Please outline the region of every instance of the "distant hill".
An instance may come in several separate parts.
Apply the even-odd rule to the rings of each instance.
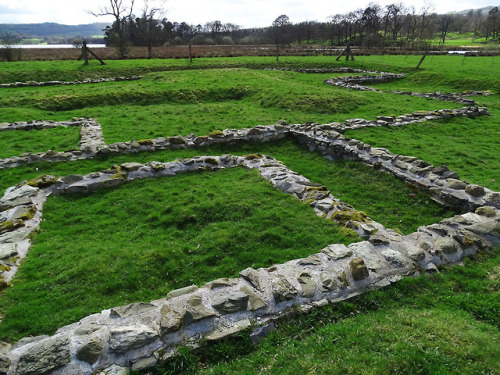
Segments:
[[[477,9],[481,10],[481,11],[483,15],[487,15],[489,11],[495,7],[495,6],[487,6],[487,7],[473,9],[469,9],[458,12],[457,13],[457,14],[461,14],[466,15],[468,14],[470,10],[472,10],[476,11]],[[500,5],[497,5],[496,8],[497,6],[500,10]]]
[[[102,30],[109,24],[105,23],[97,23],[81,25],[66,25],[55,23],[39,23],[37,24],[0,24],[0,35],[6,32],[9,32],[23,35],[26,38],[34,38],[61,37],[69,38],[72,37],[90,37],[104,34]]]

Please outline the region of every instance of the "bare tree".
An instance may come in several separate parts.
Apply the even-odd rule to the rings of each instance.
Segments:
[[[22,39],[20,35],[8,32],[4,32],[0,37],[0,57],[9,62],[13,61],[17,61],[21,60],[21,48],[15,46],[20,43]]]
[[[477,36],[479,32],[484,21],[484,17],[481,10],[477,9],[478,10],[470,10],[468,14],[468,18],[469,18],[474,36]]]
[[[142,36],[146,43],[148,50],[148,58],[152,58],[152,48],[155,37],[155,29],[159,19],[164,17],[165,13],[164,6],[165,0],[144,0],[143,4],[142,13],[142,17],[138,21],[139,30]]]
[[[438,23],[438,27],[437,31],[441,33],[442,44],[443,43],[444,45],[446,37],[454,21],[454,15],[452,14],[444,14],[439,17]]]
[[[126,58],[128,54],[129,41],[127,36],[126,29],[127,22],[132,15],[135,0],[131,0],[125,4],[123,0],[109,0],[109,5],[102,8],[97,12],[88,12],[96,17],[107,16],[113,16],[115,20],[110,30],[110,34],[112,41],[112,43],[116,45],[122,58]]]
[[[289,28],[291,24],[287,15],[281,15],[273,21],[272,27],[272,31],[273,35],[276,45],[276,61],[279,61],[279,47],[280,43],[284,43],[288,41],[288,35]]]
[[[404,5],[401,3],[394,3],[386,6],[386,12],[384,17],[385,21],[385,30],[384,34],[385,36],[389,31],[392,35],[392,40],[397,40],[398,35],[403,25],[403,19]]]
[[[493,40],[499,37],[500,33],[500,11],[498,7],[493,7],[488,13],[488,15],[486,19],[486,25],[487,35],[491,35],[492,39]]]
[[[430,26],[432,21],[433,17],[432,13],[434,8],[432,3],[426,1],[422,7],[420,11],[419,24],[420,33],[419,34],[419,38],[421,41],[431,36],[432,30]]]

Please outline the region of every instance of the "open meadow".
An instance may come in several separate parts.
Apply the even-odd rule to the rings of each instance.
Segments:
[[[500,59],[494,57],[428,56],[419,70],[414,70],[421,56],[361,56],[350,62],[335,62],[333,57],[267,57],[246,57],[194,59],[108,61],[107,66],[70,61],[0,63],[0,83],[61,80],[65,81],[139,75],[140,80],[62,86],[0,88],[0,123],[37,120],[63,121],[90,116],[100,123],[106,143],[148,140],[160,137],[216,134],[223,129],[242,129],[284,121],[289,124],[342,122],[356,118],[375,120],[377,116],[397,116],[412,112],[461,108],[460,103],[373,91],[356,91],[325,84],[325,79],[354,75],[350,73],[304,73],[280,69],[333,69],[342,67],[408,74],[403,79],[369,85],[380,89],[420,92],[464,92],[488,89],[492,95],[471,97],[480,105],[487,107],[492,116],[449,118],[408,125],[347,130],[345,136],[404,155],[411,155],[437,166],[445,164],[465,180],[500,192]],[[317,215],[309,206],[275,189],[252,170],[237,169],[208,173],[195,173],[138,181],[84,195],[50,196],[44,209],[44,219],[27,258],[0,297],[0,341],[14,342],[24,337],[54,333],[58,328],[114,306],[162,298],[172,290],[225,277],[236,277],[242,269],[265,267],[314,254],[329,244],[361,241],[353,231]],[[433,275],[408,278],[392,286],[342,302],[287,317],[278,322],[279,329],[253,348],[246,333],[209,345],[194,354],[184,347],[172,362],[156,367],[153,374],[315,374],[380,374],[384,373],[465,374],[500,374],[500,253],[496,250],[465,261],[465,267],[455,267]],[[287,138],[276,142],[252,143],[103,156],[94,159],[66,162],[41,162],[0,170],[0,191],[41,175],[63,176],[95,172],[128,162],[170,161],[201,155],[269,154],[309,180],[326,186],[331,193],[385,226],[406,234],[458,213],[441,206],[413,186],[353,160],[328,160]],[[78,148],[79,127],[0,132],[0,159],[31,152],[62,151]]]

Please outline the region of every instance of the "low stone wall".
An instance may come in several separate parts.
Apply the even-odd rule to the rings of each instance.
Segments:
[[[444,93],[440,92],[426,93],[422,93],[406,91],[390,90],[382,90],[367,86],[365,84],[374,83],[380,83],[392,81],[405,77],[407,74],[399,74],[379,72],[379,75],[368,75],[334,78],[325,80],[325,83],[336,86],[358,91],[368,91],[390,93],[402,95],[406,95],[424,98],[430,98],[438,100],[455,102],[471,106],[477,106],[476,102],[467,96],[486,96],[491,94],[487,91],[471,91],[460,93]]]
[[[51,151],[0,160],[0,169],[42,161],[67,161],[93,158],[101,155],[208,146],[219,143],[261,142],[293,137],[313,151],[319,152],[329,159],[344,158],[358,161],[419,187],[441,204],[459,210],[464,214],[425,227],[405,236],[387,228],[334,197],[325,187],[295,173],[272,157],[256,154],[244,156],[205,156],[171,162],[127,163],[100,172],[62,177],[42,176],[8,189],[0,200],[0,271],[2,287],[7,287],[30,248],[30,238],[41,222],[44,202],[52,194],[88,193],[101,188],[114,187],[135,179],[172,176],[191,171],[209,171],[237,167],[255,169],[276,188],[310,205],[317,214],[356,231],[364,241],[349,245],[333,244],[308,257],[259,269],[246,268],[234,279],[223,278],[200,286],[191,286],[170,292],[165,298],[108,309],[61,328],[52,336],[27,337],[12,345],[2,345],[0,349],[0,375],[93,374],[124,374],[131,370],[147,369],[174,356],[179,345],[199,346],[204,341],[216,340],[244,330],[252,330],[255,334],[291,311],[307,311],[314,307],[338,302],[370,290],[390,285],[403,277],[436,272],[439,266],[459,263],[464,257],[500,246],[500,193],[462,180],[445,166],[436,167],[415,157],[395,154],[343,136],[343,130],[370,126],[396,126],[455,116],[470,117],[489,114],[486,108],[473,106],[455,110],[419,111],[402,116],[379,116],[376,121],[353,119],[345,123],[288,125],[283,123],[246,129],[215,131],[204,137],[180,136],[105,144],[100,125],[92,119],[77,119],[64,123],[47,123],[47,127],[62,126],[81,126],[80,149],[60,153]],[[16,124],[19,129],[45,127],[41,122]]]
[[[142,76],[132,76],[130,77],[124,77],[102,78],[94,79],[86,78],[88,79],[66,82],[68,81],[47,81],[43,82],[37,81],[19,82],[0,84],[0,88],[6,88],[29,87],[56,86],[59,85],[71,85],[90,84],[110,82],[128,81],[132,81],[142,79]]]
[[[315,306],[338,302],[366,291],[389,285],[404,276],[437,271],[437,266],[457,263],[465,256],[471,256],[482,250],[494,248],[500,244],[500,194],[474,185],[466,184],[461,198],[467,199],[469,209],[474,209],[479,192],[483,193],[482,206],[468,213],[444,220],[440,223],[419,228],[417,232],[404,236],[387,229],[334,198],[323,186],[314,183],[288,169],[283,164],[268,156],[255,154],[242,157],[227,155],[183,159],[169,163],[150,162],[146,164],[130,163],[84,176],[73,175],[62,178],[44,176],[9,189],[0,202],[1,213],[17,226],[3,227],[0,237],[2,251],[20,259],[20,245],[28,241],[29,234],[40,222],[43,203],[49,194],[86,193],[104,187],[117,186],[132,179],[168,176],[189,171],[210,171],[239,166],[259,170],[262,176],[283,192],[294,196],[311,205],[319,215],[329,217],[356,230],[367,240],[347,246],[332,244],[313,255],[263,269],[248,268],[242,271],[239,278],[215,280],[200,287],[192,286],[170,292],[165,298],[147,303],[137,303],[105,310],[58,330],[55,335],[24,338],[11,347],[4,347],[4,353],[0,355],[0,373],[11,375],[42,374],[82,374],[109,373],[124,374],[128,371],[148,368],[175,355],[178,345],[198,346],[202,340],[216,340],[243,330],[258,329],[296,309],[306,311]],[[388,150],[372,148],[358,141],[349,140],[329,129],[306,125],[294,133],[311,148],[326,151],[326,156],[355,158],[368,164],[381,163],[380,169],[417,184],[431,182],[438,193],[446,195],[450,190],[450,183],[456,183],[458,176],[443,167],[436,168],[415,158],[391,154]],[[31,212],[26,217],[20,209]]]
[[[500,208],[500,193],[492,191],[481,186],[460,180],[456,172],[451,171],[444,165],[436,167],[415,157],[395,154],[384,148],[374,148],[358,140],[347,138],[327,125],[304,125],[294,129],[294,136],[311,151],[319,152],[329,159],[343,158],[360,161],[367,165],[393,175],[397,178],[413,185],[428,193],[430,197],[442,205],[452,208],[461,212],[472,212],[479,207],[486,205]]]
[[[0,159],[0,169],[6,169],[39,162],[59,162],[89,159],[101,156],[125,153],[148,152],[163,150],[185,148],[197,148],[221,143],[228,144],[240,144],[246,142],[259,142],[277,140],[293,134],[294,129],[300,128],[303,124],[288,125],[283,120],[273,125],[257,126],[252,128],[216,130],[207,136],[197,136],[193,135],[183,136],[162,137],[154,139],[133,140],[126,142],[119,142],[111,144],[106,144],[103,137],[101,126],[92,118],[81,118],[66,122],[57,123],[48,121],[41,121],[26,123],[22,122],[10,124],[2,124],[4,128],[15,129],[32,129],[61,126],[81,126],[80,150],[70,150],[63,152],[50,151],[37,153],[25,153],[21,155]],[[326,125],[339,132],[349,129],[357,129],[362,127],[397,126],[420,123],[425,121],[456,117],[472,117],[490,114],[485,107],[472,106],[453,110],[443,109],[432,111],[418,111],[400,116],[378,116],[376,121],[361,119],[350,119],[343,123],[334,122]]]
[[[83,119],[74,118],[70,121],[63,121],[59,122],[53,121],[36,120],[27,122],[1,123],[0,124],[0,131],[19,130],[37,130],[53,128],[60,127],[76,127],[81,126]]]

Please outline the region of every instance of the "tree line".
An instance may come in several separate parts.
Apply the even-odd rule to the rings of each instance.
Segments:
[[[427,3],[419,9],[399,3],[394,3],[383,7],[376,3],[371,3],[364,9],[358,9],[345,14],[336,14],[329,17],[327,22],[307,21],[293,24],[285,14],[280,16],[267,28],[242,28],[235,24],[222,22],[218,20],[196,25],[185,22],[175,22],[167,19],[161,1],[145,0],[142,9],[134,10],[134,0],[127,3],[122,0],[109,0],[109,6],[94,15],[114,15],[115,21],[104,30],[106,43],[118,48],[122,57],[126,57],[128,46],[147,46],[150,52],[153,46],[181,45],[192,44],[196,45],[211,44],[266,44],[275,43],[279,45],[294,43],[328,43],[332,45],[351,45],[375,48],[394,46],[412,49],[419,48],[428,48],[429,41],[438,34],[443,44],[450,32],[471,33],[476,37],[487,40],[498,40],[500,32],[500,12],[497,6],[485,13],[478,9],[463,13],[436,14],[431,4]]]
[[[498,41],[500,36],[500,12],[497,6],[485,12],[479,9],[463,13],[437,14],[430,3],[425,3],[420,9],[398,2],[383,7],[376,3],[370,3],[366,8],[362,8],[343,14],[336,14],[329,17],[326,22],[308,21],[293,23],[285,14],[278,16],[270,27],[258,28],[242,28],[235,24],[218,20],[196,25],[169,20],[166,16],[163,0],[142,0],[140,7],[132,0],[106,0],[104,8],[91,13],[96,16],[113,16],[114,22],[103,30],[106,44],[117,48],[121,57],[126,58],[131,46],[147,46],[151,58],[153,47],[174,45],[235,44],[249,45],[274,43],[277,47],[293,43],[318,43],[323,44],[361,46],[365,48],[399,47],[409,49],[428,49],[431,40],[438,35],[442,43],[446,43],[448,34],[454,32],[471,34],[486,41]]]

